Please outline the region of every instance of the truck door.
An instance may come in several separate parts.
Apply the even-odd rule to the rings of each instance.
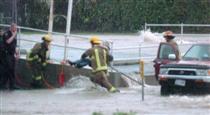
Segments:
[[[160,68],[161,65],[166,64],[170,62],[179,60],[179,51],[178,53],[176,49],[172,44],[166,43],[160,43],[158,50],[156,59],[152,62],[154,62],[155,74],[156,80],[158,80],[158,76]]]

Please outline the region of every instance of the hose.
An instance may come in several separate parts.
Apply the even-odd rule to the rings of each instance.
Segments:
[[[42,74],[43,81],[45,85],[46,85],[48,89],[54,89],[56,87],[54,87],[50,84],[49,84],[45,78],[43,77],[47,75],[46,74]]]

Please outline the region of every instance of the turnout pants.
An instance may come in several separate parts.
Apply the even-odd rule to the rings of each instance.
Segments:
[[[32,79],[31,86],[34,88],[43,88],[44,87],[43,76],[43,72],[44,74],[43,69],[43,67],[41,63],[41,62],[36,61],[33,61],[29,62],[29,63],[32,74]]]
[[[95,76],[91,78],[91,82],[92,81],[102,86],[103,87],[104,87],[108,90],[110,90],[112,87],[111,83],[108,81],[107,75],[107,71],[100,71],[95,73],[94,72]]]

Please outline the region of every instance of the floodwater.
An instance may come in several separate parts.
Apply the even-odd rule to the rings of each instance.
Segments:
[[[95,112],[99,112],[105,115],[111,115],[116,112],[133,112],[139,115],[149,114],[150,115],[166,115],[170,114],[175,115],[184,115],[188,114],[193,115],[210,115],[210,95],[182,95],[160,96],[160,86],[152,86],[146,85],[144,88],[144,100],[142,100],[142,87],[138,85],[134,84],[127,88],[119,88],[121,92],[119,93],[108,93],[105,89],[98,86],[92,83],[88,78],[81,76],[76,76],[67,83],[65,87],[57,89],[29,90],[0,91],[0,115],[91,115]],[[143,43],[139,36],[121,35],[101,35],[100,37],[105,40],[113,40],[114,44],[114,47],[137,46],[141,43],[147,45],[153,44],[157,44],[160,42],[159,39],[154,40],[154,36],[150,37],[147,36]],[[90,47],[88,41],[80,39],[71,38],[70,46],[76,45],[78,47],[82,48],[86,48]],[[130,66],[121,66],[117,67],[119,70],[128,74],[138,72],[138,65],[132,65]],[[68,55],[68,58],[76,60],[80,58],[80,53],[84,51],[71,51],[69,53],[74,55]],[[57,49],[52,56],[61,56],[55,58],[62,59],[63,57],[63,49]],[[129,56],[133,56],[131,54],[123,52],[117,50],[117,58]],[[142,54],[147,55],[150,53],[156,54],[157,48],[153,49],[146,49]],[[144,68],[147,72],[144,73],[149,73],[153,72],[151,63],[148,68]],[[54,38],[54,43],[63,44],[63,40]],[[24,42],[20,42],[26,48],[30,49],[33,46],[30,44],[28,45]],[[180,41],[185,43],[189,42],[194,42],[196,38],[187,37],[190,38],[188,41]],[[182,52],[186,52],[185,47],[181,48]],[[35,34],[34,38],[41,38],[41,35],[37,36]],[[33,39],[33,37],[21,36],[29,39]],[[133,48],[130,52],[134,53]],[[134,75],[131,77],[140,77]],[[136,41],[137,38],[140,41]],[[134,49],[137,51],[139,49]],[[127,56],[121,55],[123,54]]]
[[[0,115],[91,115],[95,112],[103,113],[103,115],[111,115],[116,112],[131,112],[136,113],[136,115],[150,114],[155,115],[166,115],[170,114],[175,115],[181,115],[185,114],[196,115],[209,115],[210,111],[210,95],[202,95],[198,96],[186,95],[174,95],[163,97],[165,96],[160,96],[159,89],[161,88],[158,86],[150,86],[146,85],[144,88],[144,100],[142,100],[142,86],[135,86],[128,88],[120,88],[121,93],[109,93],[103,88],[92,83],[88,78],[82,76],[78,76],[71,80],[70,80],[64,88],[57,89],[31,90],[23,90],[5,91],[1,91],[0,94],[1,100]]]

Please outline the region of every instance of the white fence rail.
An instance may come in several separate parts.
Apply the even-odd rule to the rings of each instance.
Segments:
[[[51,55],[50,55],[52,59],[57,56],[61,56],[60,57],[55,59],[56,60],[68,59],[72,59],[74,60],[79,59],[81,54],[89,47],[88,39],[89,38],[85,36],[70,34],[72,35],[68,36],[65,33],[53,32],[51,34],[56,37],[57,37],[53,43],[51,47],[52,47],[51,51]],[[140,59],[151,61],[155,58],[159,44],[144,45],[146,44],[139,44],[139,46],[116,47],[113,47],[113,43],[112,42],[111,51],[115,58],[115,61],[119,63],[136,63]],[[18,40],[18,45],[19,49],[23,49],[30,50],[36,42],[40,42],[40,38],[49,31],[37,29],[25,27],[18,27],[19,29],[17,38]],[[194,24],[196,25],[188,24],[145,24],[145,29],[146,29],[151,26],[178,26],[182,28],[186,26],[191,26],[196,27],[194,26],[210,27],[210,25]],[[84,40],[84,47],[76,46],[75,45],[75,44],[79,43],[75,39],[73,43],[71,38],[78,39],[82,39],[83,42]],[[183,53],[188,47],[185,46],[189,46],[193,43],[189,43],[187,44],[180,44],[181,49],[184,49]],[[0,27],[9,27],[9,25],[1,24],[0,23]],[[23,33],[26,31],[32,31],[32,33],[28,34]],[[67,46],[64,42],[68,42]],[[74,45],[75,46],[71,46],[70,43]]]
[[[185,31],[186,29],[184,28],[195,27],[196,27],[200,29],[206,28],[210,27],[210,24],[182,24],[184,23],[176,24],[149,24],[145,23],[145,27],[144,29],[146,30],[150,28],[151,27],[169,27],[171,28],[176,27],[180,27],[180,31],[179,32],[181,33],[175,33],[175,35],[179,36],[179,38],[180,40],[187,39],[187,38],[191,40],[193,40],[188,37],[192,37],[192,36],[201,38],[202,36],[203,40],[201,41],[205,41],[209,39],[210,39],[210,32],[208,33],[192,33],[194,32],[190,33],[188,32],[187,34]],[[194,39],[195,43],[198,39]]]

